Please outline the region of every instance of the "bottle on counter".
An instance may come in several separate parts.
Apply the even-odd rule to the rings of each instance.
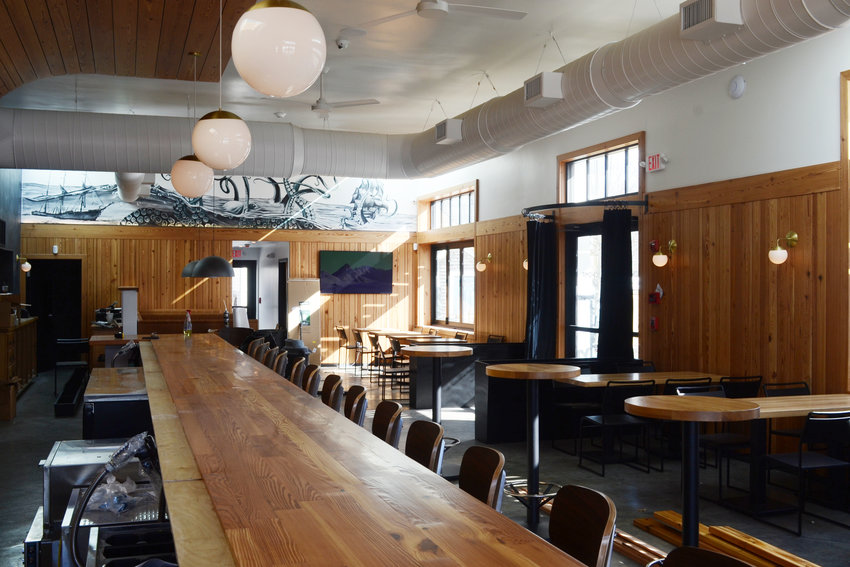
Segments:
[[[191,337],[192,331],[192,323],[190,314],[190,310],[186,310],[186,314],[184,322],[183,332],[184,334],[184,338],[188,338]]]

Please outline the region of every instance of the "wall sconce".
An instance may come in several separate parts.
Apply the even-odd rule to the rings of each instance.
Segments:
[[[21,257],[20,255],[17,255],[16,258],[20,265],[21,270],[26,273],[30,271],[32,267],[25,257]]]
[[[672,239],[667,242],[667,252],[665,253],[657,240],[652,240],[650,243],[650,248],[653,253],[652,260],[653,264],[657,267],[663,267],[667,265],[670,256],[672,256],[677,247],[677,242]]]
[[[492,254],[488,253],[486,257],[482,260],[480,260],[476,263],[475,267],[478,272],[484,272],[487,268],[487,264],[492,263]]]
[[[529,264],[528,259],[529,258],[525,258],[522,263],[524,270],[528,271]]]
[[[785,239],[787,248],[791,248],[797,245],[799,237],[795,231],[789,231],[785,236],[777,239],[775,248],[770,249],[768,253],[769,260],[774,264],[778,265],[784,263],[788,257],[788,251],[780,246],[779,241]]]

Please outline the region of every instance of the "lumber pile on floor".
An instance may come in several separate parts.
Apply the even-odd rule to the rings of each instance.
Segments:
[[[699,524],[699,546],[738,558],[756,567],[818,567],[817,565],[733,528],[726,526],[709,526]],[[681,514],[669,510],[655,512],[652,518],[635,519],[634,525],[655,536],[674,545],[681,545]]]

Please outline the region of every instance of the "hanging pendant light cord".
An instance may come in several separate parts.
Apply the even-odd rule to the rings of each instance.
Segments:
[[[223,0],[220,0],[219,3],[220,20],[219,29],[219,70],[220,74],[219,83],[219,111],[223,110],[222,109],[222,78],[223,74],[222,63],[222,38],[223,16]]]

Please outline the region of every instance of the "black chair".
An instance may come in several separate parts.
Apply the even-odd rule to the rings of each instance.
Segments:
[[[384,400],[377,405],[372,425],[372,433],[395,448],[398,448],[402,426],[402,405],[394,401]]]
[[[294,360],[287,370],[288,378],[292,383],[299,387],[302,387],[302,380],[306,364],[306,360],[304,357],[300,357]]]
[[[441,471],[443,449],[443,435],[444,431],[441,425],[429,420],[417,420],[412,423],[408,430],[405,446],[405,454],[439,475]]]
[[[321,391],[321,399],[324,404],[338,412],[341,410],[343,401],[343,391],[342,380],[340,376],[335,374],[330,374],[324,380]]]
[[[54,368],[54,396],[58,395],[57,385],[58,383],[58,373],[60,369],[73,368],[89,368],[89,338],[60,338],[56,340],[56,362]],[[80,359],[84,354],[85,360]]]
[[[467,340],[468,334],[468,333],[459,331],[455,333],[455,339],[463,340]]]
[[[318,365],[314,364],[309,364],[304,370],[302,378],[302,389],[312,397],[317,397],[318,395],[319,384],[321,380],[321,376]]]
[[[580,423],[578,444],[579,466],[604,476],[606,463],[622,462],[646,472],[650,471],[650,458],[647,434],[648,422],[642,418],[630,415],[625,412],[624,404],[626,399],[637,396],[652,395],[655,389],[655,380],[625,381],[612,381],[607,383],[603,393],[601,414],[583,416]],[[633,434],[636,438],[634,443],[635,453],[632,460],[625,459],[623,451],[623,435]],[[600,450],[589,451],[584,448],[584,439],[590,436],[601,436]],[[638,454],[641,444],[646,452],[646,465],[638,465]],[[584,465],[585,459],[601,464],[601,473]],[[613,443],[615,438],[619,445],[619,452],[613,452]]]
[[[727,398],[744,398],[757,397],[761,389],[762,376],[757,375],[751,376],[727,376],[721,377],[720,382],[724,387]]]
[[[370,358],[369,364],[371,365],[371,359],[374,355],[373,349],[370,347],[370,343],[363,338],[363,333],[356,329],[353,331],[355,338],[356,344],[360,345],[359,353],[360,363],[360,376],[363,376],[364,367],[367,365],[366,358],[367,354]]]
[[[663,421],[657,423],[654,427],[656,431],[655,437],[660,439],[661,447],[660,454],[662,458],[662,463],[661,467],[663,470],[663,457],[668,456],[675,456],[679,454],[681,442],[681,424],[678,422]],[[709,385],[712,381],[710,377],[701,377],[697,378],[675,378],[667,379],[662,388],[662,395],[677,395],[677,388],[681,387],[690,386]]]
[[[797,476],[797,524],[796,535],[802,535],[802,515],[806,513],[845,527],[849,526],[830,518],[805,511],[805,505],[811,473],[815,471],[833,471],[850,468],[850,410],[840,412],[812,412],[808,414],[800,438],[797,452],[768,455],[765,463],[771,469],[781,470]],[[832,476],[828,475],[822,480],[828,484],[825,493],[830,500],[846,508],[847,489],[846,474],[837,480]],[[789,528],[771,522],[771,524],[786,530]]]
[[[549,524],[549,535],[552,543],[585,565],[591,567],[606,567],[610,564],[616,530],[616,508],[613,501],[607,495],[592,489],[575,485],[567,485],[562,487],[554,497]]]
[[[348,336],[344,326],[334,326],[339,339],[339,351],[340,355],[345,350],[346,354],[345,358],[346,364],[349,360],[348,353],[350,351],[355,351],[355,357],[354,364],[357,365],[357,363],[362,361],[362,352],[363,348],[361,343],[357,342],[350,344]],[[342,367],[341,360],[338,358],[339,365]]]
[[[796,382],[778,383],[766,383],[762,385],[763,392],[765,397],[810,395],[811,393],[808,383],[801,381]],[[791,427],[787,425],[796,418],[780,418],[784,420],[778,422],[772,419],[768,423],[768,436],[767,453],[772,451],[772,436],[789,437],[798,439],[802,433],[802,427]],[[778,427],[777,424],[782,424],[782,427]]]
[[[502,335],[488,335],[487,342],[488,343],[504,343],[506,338]]]

